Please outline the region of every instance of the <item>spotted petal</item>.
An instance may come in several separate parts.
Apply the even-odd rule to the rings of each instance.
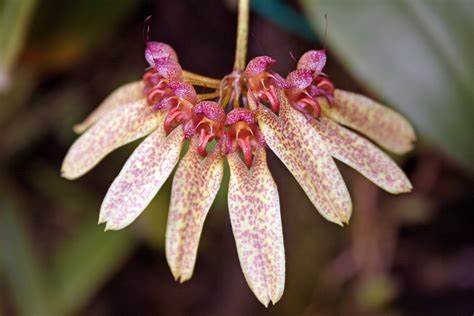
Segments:
[[[323,140],[303,115],[292,108],[285,97],[280,93],[281,108],[279,117],[263,106],[258,107],[257,114],[259,125],[267,144],[286,166],[293,175],[322,216],[328,220],[340,225],[348,222],[352,211],[352,204],[347,188],[337,167],[325,145]]]
[[[184,135],[181,127],[176,128],[167,136],[165,135],[162,126],[146,138],[136,149],[127,161],[123,168],[110,187],[102,204],[99,219],[99,223],[106,222],[106,229],[115,230],[121,229],[133,222],[141,213],[151,201],[168,177],[178,161],[183,141]]]
[[[282,228],[278,193],[276,185],[267,167],[265,150],[261,148],[256,153],[251,169],[247,169],[237,153],[227,155],[231,173],[229,185],[228,202],[231,223],[241,266],[248,284],[260,302],[266,306],[270,301],[274,304],[280,299],[283,293],[285,280],[285,258]]]
[[[394,194],[410,191],[412,187],[410,182],[403,172],[388,156],[369,141],[332,121],[322,116],[319,120],[314,120],[312,124],[324,140],[328,149],[332,156],[357,170],[363,175],[383,189]]]
[[[411,150],[416,137],[413,129],[409,122],[400,114],[364,96],[357,94],[341,90],[335,90],[335,104],[331,107],[325,102],[320,102],[323,108],[323,112],[332,119],[342,124],[352,128],[364,134],[376,142],[389,151],[399,154],[403,154]]]
[[[197,139],[193,139],[187,153],[180,163],[174,176],[171,196],[171,200],[167,226],[166,239],[166,255],[168,263],[175,278],[183,282],[191,278],[193,273],[199,241],[205,219],[220,186],[223,174],[223,157],[218,150],[213,152],[203,159],[197,151]]]
[[[77,139],[68,152],[64,160],[62,167],[62,176],[68,179],[74,179],[80,177],[91,169],[98,163],[108,154],[119,147],[151,133],[159,124],[163,116],[160,112],[152,112],[147,104],[145,99],[136,102],[128,103],[111,111],[103,117],[93,126]]]
[[[123,85],[114,90],[83,122],[74,126],[74,131],[79,134],[85,131],[102,117],[117,107],[122,106],[128,103],[137,101],[145,97],[143,92],[144,86],[143,81],[139,81],[131,82]]]

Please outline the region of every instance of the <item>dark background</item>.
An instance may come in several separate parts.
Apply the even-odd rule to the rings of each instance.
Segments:
[[[1,48],[0,71],[2,87],[0,97],[0,315],[358,315],[472,315],[474,308],[474,192],[471,156],[458,154],[471,151],[474,143],[466,143],[470,148],[455,153],[432,133],[433,128],[417,124],[422,114],[403,107],[398,109],[414,122],[420,139],[415,150],[403,157],[395,157],[411,179],[415,190],[409,194],[391,197],[352,170],[339,164],[353,198],[354,211],[350,226],[342,228],[326,221],[318,214],[290,174],[273,154],[269,154],[269,164],[279,188],[287,259],[286,289],[280,303],[265,310],[248,288],[239,265],[226,206],[226,188],[222,189],[206,220],[193,279],[181,285],[174,281],[166,262],[163,246],[170,187],[169,181],[141,217],[124,231],[104,233],[96,223],[101,199],[136,143],[117,150],[83,178],[73,182],[60,178],[59,171],[62,159],[75,138],[71,126],[83,119],[107,94],[120,84],[140,78],[144,70],[142,27],[144,19],[152,13],[152,38],[171,44],[177,50],[184,69],[218,78],[230,72],[233,62],[236,19],[235,2],[210,0],[176,1],[79,1],[72,3],[56,0],[34,1],[0,1],[0,32],[9,38]],[[337,40],[339,11],[330,11],[327,42],[309,29],[312,2],[256,1],[251,16],[248,56],[269,55],[279,60],[276,70],[285,75],[294,68],[296,59],[307,50],[328,45],[328,64],[325,71],[338,87],[368,95],[397,107],[390,93],[374,89],[366,75],[359,78],[356,65],[339,53],[343,46]],[[382,80],[404,75],[381,70]],[[467,119],[472,113],[472,99],[465,106]],[[460,138],[462,127],[473,136],[471,126],[458,125]],[[382,42],[373,55],[385,54]],[[432,112],[440,110],[430,103],[425,108]],[[453,145],[460,143],[455,132],[451,136]],[[455,103],[444,105],[455,109]],[[360,5],[372,4],[367,0]]]

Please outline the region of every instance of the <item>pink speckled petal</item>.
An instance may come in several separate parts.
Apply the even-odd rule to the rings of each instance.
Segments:
[[[178,62],[178,58],[176,53],[173,48],[169,45],[164,43],[153,41],[149,41],[146,43],[145,54],[145,58],[149,64],[150,66],[154,67],[155,65],[155,60],[165,57],[168,57]]]
[[[411,183],[403,172],[388,156],[369,141],[341,126],[327,118],[322,117],[318,120],[311,121],[313,125],[326,143],[326,145],[332,156],[357,170],[364,176],[383,189],[394,194],[410,191],[412,188]]]
[[[303,90],[310,86],[313,80],[313,76],[311,71],[306,69],[299,69],[293,71],[289,73],[286,79],[287,82],[290,88],[294,88]]]
[[[403,154],[409,151],[413,148],[413,143],[416,139],[414,131],[411,125],[402,115],[366,97],[361,95],[341,90],[335,90],[335,104],[331,107],[323,100],[321,103],[324,113],[332,119],[342,124],[352,128],[364,134],[376,142],[389,151],[399,154]]]
[[[61,171],[64,178],[71,179],[78,178],[90,170],[108,154],[119,147],[149,134],[158,126],[162,119],[163,114],[159,112],[152,112],[145,99],[126,104],[111,111],[105,115],[95,124],[76,140],[69,150],[63,162]]]
[[[326,53],[324,49],[322,50],[311,50],[303,54],[300,58],[297,65],[297,69],[304,69],[308,70],[313,71],[317,74],[321,73],[326,63]]]
[[[102,204],[99,219],[99,223],[106,223],[106,230],[118,230],[124,228],[135,220],[147,206],[159,190],[170,174],[178,161],[184,137],[184,135],[181,127],[177,127],[167,136],[165,135],[162,126],[146,138],[136,149],[127,161],[119,174],[115,179],[110,187]]]
[[[352,205],[349,193],[340,173],[321,137],[303,115],[290,106],[287,99],[280,92],[281,109],[279,118],[265,107],[259,107],[257,111],[257,119],[267,144],[286,166],[298,182],[321,215],[330,221],[340,225],[348,222],[352,211]]]
[[[276,63],[276,60],[268,56],[258,56],[250,60],[246,67],[245,72],[250,77],[258,75],[268,70],[269,68],[270,67]]]
[[[251,169],[247,168],[237,153],[233,153],[227,156],[231,172],[229,185],[228,202],[230,217],[240,263],[248,285],[261,303],[267,306],[270,301],[274,304],[280,299],[284,291],[285,279],[285,258],[279,199],[276,185],[267,166],[265,149],[261,148],[256,152]]]
[[[96,122],[103,116],[117,107],[122,106],[128,103],[137,101],[145,97],[143,92],[144,86],[143,82],[141,80],[139,81],[131,82],[123,85],[114,90],[111,94],[108,95],[98,107],[94,109],[92,113],[81,123],[74,126],[74,131],[79,134],[82,133]]]
[[[170,208],[168,217],[166,237],[166,255],[168,263],[175,279],[184,282],[192,277],[199,241],[205,219],[220,186],[223,174],[223,157],[217,149],[204,159],[197,151],[198,139],[192,139],[189,150],[178,166],[173,181]]]

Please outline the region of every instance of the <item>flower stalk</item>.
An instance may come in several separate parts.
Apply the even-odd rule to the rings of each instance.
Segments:
[[[190,84],[207,88],[217,88],[220,86],[220,82],[222,82],[218,79],[212,78],[201,75],[187,71],[183,70],[182,74],[184,81],[185,81]]]
[[[234,70],[242,71],[245,67],[246,63],[247,45],[248,39],[248,32],[249,10],[249,0],[239,0],[238,15],[237,36],[236,45],[234,66]]]

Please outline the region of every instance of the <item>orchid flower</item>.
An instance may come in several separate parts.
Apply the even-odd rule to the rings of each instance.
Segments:
[[[275,60],[267,56],[255,57],[245,66],[248,26],[248,0],[240,0],[236,57],[233,71],[219,80],[184,71],[174,50],[167,44],[151,41],[146,43],[145,58],[149,66],[141,80],[123,85],[110,94],[74,131],[82,134],[71,147],[62,164],[62,176],[68,179],[76,179],[90,170],[111,152],[121,146],[146,136],[127,161],[107,192],[100,210],[99,223],[105,223],[106,230],[119,230],[131,224],[148,205],[178,164],[173,180],[166,235],[166,257],[175,279],[184,282],[192,277],[200,237],[207,214],[221,185],[225,160],[230,168],[228,207],[239,260],[248,285],[262,304],[276,303],[283,294],[285,279],[285,256],[278,190],[267,165],[267,148],[271,149],[288,168],[316,208],[327,220],[341,225],[348,223],[352,211],[351,200],[346,186],[333,158],[341,161],[355,169],[384,190],[395,194],[410,191],[412,187],[404,173],[385,153],[359,134],[363,134],[387,150],[401,155],[410,150],[415,137],[412,127],[401,115],[366,97],[337,89],[322,71],[326,62],[325,50],[313,50],[306,53],[298,61],[296,69],[285,78],[270,69]],[[213,89],[210,93],[197,94],[193,86]],[[180,156],[185,141],[190,147],[180,162]]]

